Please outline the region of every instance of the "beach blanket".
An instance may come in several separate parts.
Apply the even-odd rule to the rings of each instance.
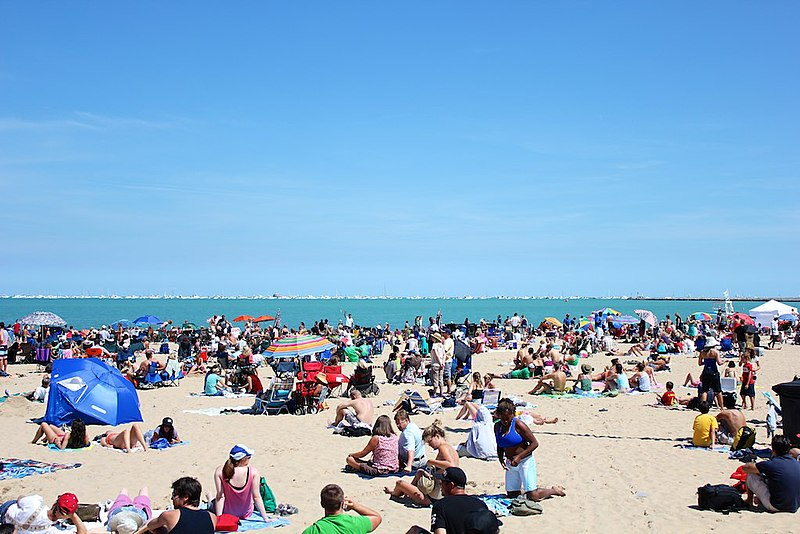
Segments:
[[[52,451],[59,452],[80,452],[88,450],[94,447],[94,442],[90,442],[90,443],[87,447],[79,448],[75,449],[69,448],[60,449],[57,445],[53,444],[48,444],[47,448]]]
[[[255,394],[245,393],[236,393],[225,391],[223,391],[223,395],[207,395],[203,393],[191,393],[187,396],[190,397],[216,398],[225,398],[229,399],[234,398],[238,398],[255,397]]]
[[[81,463],[71,464],[63,464],[47,463],[30,459],[1,458],[0,463],[3,467],[0,470],[0,480],[14,479],[18,479],[34,475],[49,473],[65,469],[73,469],[81,467]]]
[[[541,397],[557,399],[564,399],[587,398],[591,398],[595,399],[605,396],[600,393],[596,392],[588,392],[579,394],[573,393],[563,393],[559,394],[555,393],[547,393],[537,394],[536,397]]]
[[[716,445],[712,448],[695,446],[691,444],[678,444],[674,447],[692,450],[711,451],[721,453],[730,453],[730,445]]]
[[[341,469],[343,473],[352,473],[357,475],[361,478],[367,480],[375,478],[398,477],[402,477],[415,476],[416,472],[414,469],[412,472],[401,471],[375,475],[368,475],[360,471],[354,470],[348,467],[348,468]]]
[[[210,416],[221,416],[227,413],[240,412],[244,410],[248,410],[251,406],[236,406],[234,407],[214,407],[190,410],[183,410],[184,413],[196,414]]]
[[[512,500],[505,495],[501,494],[495,495],[477,495],[496,516],[506,516],[510,515],[510,507]]]
[[[289,520],[276,516],[271,516],[264,520],[256,511],[249,518],[241,520],[237,532],[242,532],[270,528],[279,527],[291,524]]]

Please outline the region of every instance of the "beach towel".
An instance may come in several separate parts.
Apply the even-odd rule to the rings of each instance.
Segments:
[[[57,445],[53,444],[48,444],[47,448],[52,451],[59,452],[80,452],[85,451],[90,449],[94,447],[94,442],[90,442],[88,446],[80,448],[68,448],[60,449]]]
[[[691,444],[678,444],[674,447],[692,450],[711,451],[721,453],[730,453],[730,446],[726,445],[716,445],[712,448],[695,446]]]
[[[538,394],[535,396],[540,397],[559,399],[594,398],[594,399],[599,398],[604,396],[600,393],[596,392],[586,392],[581,394],[571,393],[563,393],[559,394],[549,393],[544,393]]]
[[[34,475],[50,473],[60,470],[69,469],[73,469],[81,467],[81,463],[69,464],[65,464],[47,463],[30,459],[1,458],[0,463],[3,467],[0,470],[0,480],[14,479],[18,479]]]
[[[247,531],[278,527],[286,526],[291,524],[290,521],[281,517],[271,516],[266,519],[263,519],[258,512],[254,512],[249,518],[240,520],[239,527],[237,532],[243,532]]]
[[[234,398],[238,398],[255,397],[255,394],[245,393],[236,393],[225,391],[223,391],[223,395],[207,395],[203,393],[190,393],[187,397],[193,397],[216,398],[225,398],[229,399]]]
[[[510,515],[510,507],[513,500],[502,494],[498,494],[496,495],[479,495],[476,497],[480,498],[493,513],[498,516],[506,516]]]
[[[343,469],[342,472],[345,473],[351,473],[355,474],[361,478],[367,480],[374,478],[396,477],[400,477],[415,476],[417,470],[412,470],[412,472],[401,471],[382,474],[372,475],[368,475],[365,473],[351,469]]]
[[[248,410],[251,406],[237,406],[233,407],[214,407],[190,410],[183,410],[183,413],[196,414],[210,416],[220,416],[228,414],[226,413],[241,412],[244,410]]]
[[[175,447],[179,446],[188,445],[189,443],[188,441],[184,441],[172,444],[170,444],[165,438],[161,438],[157,440],[150,443],[150,448],[156,450],[166,450]]]

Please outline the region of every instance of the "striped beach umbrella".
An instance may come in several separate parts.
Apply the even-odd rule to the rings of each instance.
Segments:
[[[690,317],[693,318],[698,321],[711,321],[712,319],[711,315],[707,313],[703,312],[696,312],[692,314],[691,313]]]
[[[594,312],[596,315],[620,315],[620,312],[612,308],[608,307],[602,309]]]
[[[263,353],[265,357],[300,357],[306,355],[318,353],[327,350],[335,348],[335,345],[323,337],[311,335],[289,335],[272,343],[267,350]]]
[[[585,331],[594,331],[593,325],[591,321],[584,319],[583,319],[579,321],[579,329]]]

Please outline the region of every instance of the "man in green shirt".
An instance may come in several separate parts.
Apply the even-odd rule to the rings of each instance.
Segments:
[[[380,525],[382,518],[376,511],[355,502],[345,497],[342,488],[335,484],[329,484],[322,489],[320,494],[321,504],[325,512],[325,516],[315,522],[304,530],[302,534],[366,534],[373,531]],[[343,513],[350,510],[355,511],[359,516]]]

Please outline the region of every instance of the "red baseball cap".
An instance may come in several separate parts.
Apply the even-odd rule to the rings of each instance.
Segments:
[[[66,493],[59,496],[57,500],[57,505],[60,509],[65,511],[69,514],[73,514],[77,511],[78,505],[78,499],[75,494],[71,493]]]

